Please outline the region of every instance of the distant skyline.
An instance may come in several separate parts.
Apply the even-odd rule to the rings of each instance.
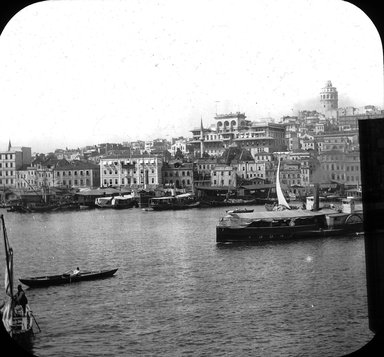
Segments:
[[[269,117],[279,120],[283,115],[294,115],[301,109],[319,109],[319,93],[329,79],[339,92],[339,107],[371,105],[383,107],[383,57],[380,36],[370,19],[359,9],[350,3],[338,0],[263,0],[253,1],[217,0],[177,1],[59,0],[41,2],[26,7],[12,18],[0,36],[0,85],[1,111],[0,150],[7,149],[9,140],[16,146],[30,146],[34,152],[48,152],[60,148],[75,148],[100,143],[191,136],[190,130],[199,126],[202,117],[205,126],[213,124],[215,113],[243,111],[251,121]]]

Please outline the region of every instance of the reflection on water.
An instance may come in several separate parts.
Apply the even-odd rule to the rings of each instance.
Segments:
[[[350,353],[368,342],[373,337],[368,328],[363,237],[347,237],[289,242],[270,242],[254,245],[215,245],[215,225],[225,209],[215,208],[165,212],[146,212],[139,209],[120,210],[97,210],[43,214],[27,214],[5,213],[9,237],[15,252],[15,277],[30,276],[59,273],[78,266],[83,270],[119,267],[116,276],[109,279],[36,289],[26,289],[27,297],[42,330],[33,340],[33,352],[40,356],[88,355],[141,356],[199,355],[284,356],[311,355],[332,356]]]

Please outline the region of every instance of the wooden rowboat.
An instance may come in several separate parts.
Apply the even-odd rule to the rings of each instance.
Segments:
[[[118,269],[114,269],[108,270],[103,270],[83,272],[77,275],[73,275],[66,273],[59,275],[44,276],[34,277],[21,278],[18,280],[22,283],[31,287],[44,287],[54,285],[58,285],[77,282],[82,281],[91,280],[102,279],[110,277],[114,275]]]

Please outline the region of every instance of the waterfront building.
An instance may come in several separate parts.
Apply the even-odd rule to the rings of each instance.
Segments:
[[[32,162],[31,147],[13,147],[9,142],[8,150],[0,151],[0,185],[3,189],[6,188],[16,188],[16,174],[19,169],[28,165]]]
[[[55,166],[53,170],[53,177],[54,187],[69,188],[95,188],[100,186],[100,172],[99,165],[89,162],[75,161],[69,162],[63,161],[59,161]]]
[[[237,184],[236,176],[237,174],[237,168],[229,165],[221,164],[217,164],[212,171],[211,176],[211,186],[217,187],[221,187],[236,188]]]
[[[162,180],[164,187],[170,187],[180,189],[180,188],[185,189],[188,191],[193,191],[193,163],[183,163],[178,161],[173,163],[164,163],[162,167]]]
[[[39,188],[47,188],[55,186],[55,180],[54,169],[58,162],[68,163],[69,162],[65,159],[60,160],[55,157],[47,157],[43,156],[41,157],[37,157],[32,161],[31,166],[26,168],[29,172],[28,177],[31,179],[32,185],[29,185],[29,189]]]
[[[38,156],[30,165],[26,165],[17,171],[16,188],[26,191],[36,191],[40,192],[42,189],[57,188],[65,188],[69,189],[74,188],[89,188],[98,187],[100,183],[99,165],[94,164],[90,162],[74,161],[70,162],[65,159],[58,159],[50,157],[46,159]]]
[[[231,166],[236,167],[238,177],[249,181],[259,179],[264,182],[266,175],[266,161],[246,160],[235,160],[231,162]]]
[[[25,165],[15,172],[15,177],[15,184],[14,188],[24,191],[32,190],[36,185],[36,172],[29,167],[28,166],[30,165]]]
[[[211,174],[217,163],[217,158],[213,158],[209,157],[211,158],[204,158],[196,159],[194,162],[194,184],[195,186],[204,187],[209,187],[211,184]]]
[[[157,186],[162,184],[162,172],[163,160],[161,157],[153,155],[137,155],[130,157],[124,157],[117,155],[111,155],[100,158],[100,183],[102,187],[114,186],[116,187],[125,186],[137,189],[155,188]]]

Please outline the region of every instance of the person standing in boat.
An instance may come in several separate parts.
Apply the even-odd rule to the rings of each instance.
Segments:
[[[26,312],[26,306],[28,302],[28,300],[23,289],[21,285],[18,285],[18,290],[14,297],[15,299],[16,305],[21,305],[23,311],[24,316]]]

